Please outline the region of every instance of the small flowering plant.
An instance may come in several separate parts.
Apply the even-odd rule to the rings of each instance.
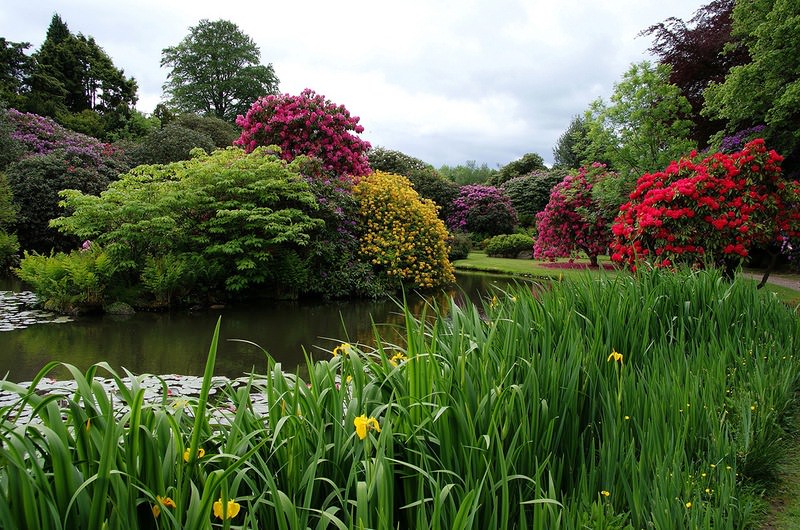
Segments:
[[[611,244],[612,260],[634,267],[639,259],[658,267],[669,267],[678,262],[700,266],[711,264],[724,267],[730,275],[734,266],[749,256],[752,248],[782,243],[786,238],[796,238],[800,229],[800,183],[782,179],[780,163],[784,159],[773,150],[767,150],[763,139],[756,139],[746,144],[742,150],[731,154],[716,153],[700,160],[694,151],[689,157],[673,163],[663,171],[641,176],[627,203],[622,205],[612,228],[614,239]]]
[[[363,176],[370,172],[367,153],[371,145],[357,136],[365,130],[359,123],[360,118],[351,115],[343,105],[337,105],[311,89],[306,89],[298,96],[286,94],[265,96],[255,101],[245,116],[237,116],[236,124],[242,128],[242,134],[233,144],[243,147],[248,154],[259,146],[277,145],[281,150],[281,157],[289,162],[299,155],[315,157],[322,161],[324,171],[339,175]]]

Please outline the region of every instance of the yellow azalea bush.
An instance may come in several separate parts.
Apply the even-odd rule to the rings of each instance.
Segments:
[[[372,263],[378,273],[390,280],[399,280],[406,286],[425,288],[433,288],[454,282],[453,266],[448,259],[447,239],[448,233],[443,223],[438,217],[435,203],[418,195],[407,178],[399,175],[377,171],[365,177],[354,187],[354,196],[359,201],[361,226],[360,253]]]

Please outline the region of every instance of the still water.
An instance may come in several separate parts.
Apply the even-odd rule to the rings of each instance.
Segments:
[[[202,375],[213,331],[218,318],[222,319],[215,375],[238,377],[253,371],[263,372],[266,364],[263,348],[288,371],[304,362],[304,350],[310,357],[327,358],[328,352],[341,342],[371,344],[373,322],[380,327],[401,325],[403,321],[397,303],[390,300],[374,301],[357,300],[341,302],[301,301],[263,301],[259,303],[198,312],[140,313],[123,317],[110,315],[81,317],[66,323],[45,323],[0,333],[0,377],[15,382],[30,381],[46,363],[54,360],[74,365],[83,371],[96,362],[107,361],[116,371],[123,367],[136,374],[165,374]],[[497,288],[509,288],[516,280],[501,276],[462,273],[458,275],[458,287],[438,297],[441,302],[451,296],[458,301],[467,296],[476,301],[491,294]],[[426,302],[417,295],[409,295],[409,306],[420,312]],[[0,283],[0,290],[10,289],[10,283]],[[64,370],[50,373],[54,377],[64,376]]]

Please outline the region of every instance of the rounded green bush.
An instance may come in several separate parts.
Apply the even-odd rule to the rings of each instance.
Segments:
[[[493,257],[497,257],[516,258],[521,252],[528,251],[532,251],[533,241],[531,237],[527,235],[519,233],[505,235],[499,235],[491,238],[485,247],[486,255]]]

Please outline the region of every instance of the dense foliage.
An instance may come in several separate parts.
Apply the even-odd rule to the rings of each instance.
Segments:
[[[534,226],[536,214],[543,210],[549,201],[551,192],[554,186],[563,180],[567,173],[566,169],[559,168],[551,170],[538,170],[526,175],[516,177],[505,182],[501,187],[504,192],[509,198],[518,216],[519,224],[523,226]]]
[[[666,166],[670,160],[676,159],[693,148],[694,144],[689,138],[692,122],[688,119],[691,107],[678,87],[669,83],[670,67],[665,64],[653,65],[645,61],[632,65],[615,88],[608,105],[601,98],[595,101],[585,115],[588,144],[582,153],[584,163],[607,160],[611,168],[626,176],[637,177],[646,171],[653,171]]]
[[[725,122],[700,114],[705,103],[704,93],[709,84],[722,82],[732,67],[750,62],[747,52],[741,45],[731,49],[730,45],[734,39],[732,35],[732,16],[735,0],[713,0],[706,5],[698,9],[688,23],[673,17],[648,28],[642,33],[654,37],[650,51],[659,57],[659,62],[670,66],[669,82],[680,88],[682,94],[691,105],[692,127],[691,137],[701,147],[707,146],[711,137],[725,126]]]
[[[767,125],[763,135],[770,145],[786,155],[793,169],[800,166],[800,67],[800,56],[797,52],[797,44],[800,40],[800,4],[794,0],[765,0],[757,2],[736,2],[733,11],[733,33],[738,45],[727,48],[734,54],[746,54],[751,59],[745,64],[737,64],[731,68],[723,81],[712,83],[705,92],[706,104],[704,112],[709,116],[726,121],[726,131],[731,132],[761,124]]]
[[[199,148],[210,153],[216,147],[212,138],[203,132],[191,129],[176,123],[171,123],[165,127],[152,132],[140,142],[130,149],[129,155],[133,165],[150,164],[166,164],[183,160],[189,160],[192,149]]]
[[[517,222],[517,215],[508,196],[499,187],[475,184],[463,186],[460,188],[458,197],[453,201],[451,213],[447,220],[448,227],[455,231],[464,231],[489,236],[513,232]]]
[[[376,272],[396,287],[399,282],[408,287],[432,288],[450,284],[454,281],[453,269],[448,259],[447,239],[448,235],[443,222],[438,218],[436,205],[432,201],[420,197],[406,177],[377,171],[361,179],[354,189],[354,195],[359,202],[361,215],[361,254],[376,267]]]
[[[379,147],[371,149],[368,153],[369,164],[372,170],[404,176],[410,180],[415,190],[422,197],[432,200],[437,206],[440,219],[446,220],[450,213],[452,203],[458,194],[458,185],[444,177],[429,164],[398,151]]]
[[[322,160],[324,171],[337,175],[365,176],[370,170],[367,153],[371,145],[357,136],[364,130],[356,116],[352,116],[343,105],[337,105],[309,89],[305,89],[298,97],[287,94],[264,96],[255,101],[245,115],[237,117],[236,122],[243,129],[239,138],[234,143],[249,152],[259,146],[278,145],[281,149],[281,155],[286,161],[300,155],[312,156]]]
[[[17,261],[19,249],[19,243],[17,237],[14,232],[14,228],[16,220],[17,208],[13,202],[11,190],[6,175],[0,171],[0,274],[7,272],[9,267]]]
[[[202,116],[190,113],[185,113],[171,120],[173,123],[191,130],[202,133],[210,137],[217,148],[225,148],[231,146],[238,137],[239,133],[238,129],[230,123],[218,118],[211,116]],[[166,126],[166,124],[161,125]]]
[[[161,66],[171,69],[164,88],[172,106],[182,111],[213,116],[231,123],[236,119],[237,115],[244,114],[256,99],[266,94],[275,94],[278,90],[278,79],[271,64],[265,66],[260,64],[260,50],[253,40],[241,31],[235,23],[225,20],[210,21],[205,19],[189,29],[189,34],[177,45],[162,50]]]
[[[489,167],[487,163],[483,163],[479,166],[475,160],[467,160],[464,164],[460,164],[452,166],[445,164],[438,169],[439,173],[446,178],[454,182],[460,186],[470,184],[486,184],[497,172],[497,170]]]
[[[544,210],[537,215],[537,236],[534,248],[534,257],[538,259],[553,259],[559,257],[571,256],[579,252],[584,252],[589,258],[592,265],[597,266],[597,256],[606,253],[611,238],[610,223],[616,213],[615,209],[609,209],[597,195],[596,190],[606,181],[617,179],[617,175],[608,171],[603,164],[595,164],[589,167],[581,167],[577,173],[568,175],[552,189],[549,201]]]
[[[672,163],[663,171],[643,175],[630,197],[630,202],[623,205],[613,227],[612,259],[634,267],[641,260],[657,266],[670,267],[678,262],[696,265],[710,264],[724,267],[730,276],[733,269],[756,248],[779,243],[788,238],[795,239],[800,229],[800,183],[783,180],[780,165],[782,157],[766,147],[762,138],[749,143],[740,151],[731,154],[716,153],[701,159],[695,156]]]
[[[536,153],[527,153],[518,159],[510,162],[500,168],[487,182],[487,184],[498,186],[511,179],[539,170],[543,170],[547,169],[541,156]]]
[[[308,266],[307,282],[303,289],[304,293],[330,298],[359,297],[375,297],[384,295],[392,288],[383,283],[374,270],[372,264],[362,258],[359,231],[360,203],[353,194],[353,186],[350,181],[319,175],[312,171],[308,171],[314,177],[306,177],[312,192],[317,197],[318,209],[313,215],[323,220],[324,224],[315,231],[305,253]]]
[[[63,193],[64,202],[71,214],[53,222],[59,230],[87,241],[107,254],[114,268],[114,278],[103,289],[109,294],[105,303],[119,299],[140,305],[164,306],[183,299],[203,301],[204,296],[223,299],[235,293],[239,296],[253,296],[263,291],[275,295],[292,296],[304,286],[306,267],[300,258],[314,231],[324,223],[311,215],[317,208],[317,201],[295,165],[288,165],[261,148],[248,156],[238,149],[219,150],[211,155],[198,154],[191,160],[163,166],[141,166],[124,175],[98,197],[71,190]],[[20,265],[24,276],[29,269],[27,257]],[[40,294],[47,299],[50,294],[45,285]]]
[[[49,364],[35,379],[49,396],[3,380],[0,387],[23,401],[0,406],[0,416],[17,419],[0,424],[5,449],[0,454],[0,514],[2,528],[202,529],[207,528],[304,528],[533,529],[726,528],[737,530],[758,527],[758,492],[766,489],[782,459],[800,370],[800,328],[796,314],[773,297],[743,282],[726,283],[714,272],[643,271],[636,276],[582,277],[575,281],[555,282],[545,290],[515,289],[481,306],[448,304],[417,318],[406,304],[402,330],[375,327],[375,345],[332,344],[333,355],[291,375],[267,355],[267,369],[240,386],[213,379],[219,337],[231,325],[224,320],[214,333],[198,398],[174,395],[174,390],[137,377],[126,379],[100,364],[85,373],[68,366],[77,390],[62,390],[46,381],[63,367]],[[112,389],[105,391],[94,377],[107,377]],[[33,419],[19,418],[27,403]]]
[[[519,233],[513,234],[502,234],[490,238],[485,247],[485,251],[487,255],[493,257],[516,258],[521,252],[532,252],[533,242],[531,236]]]
[[[574,116],[565,132],[560,135],[553,150],[554,167],[561,169],[578,169],[582,164],[582,153],[585,148],[587,143],[588,128],[583,116]]]
[[[48,252],[52,249],[63,250],[73,247],[77,241],[73,238],[64,236],[48,226],[49,221],[65,213],[60,207],[58,192],[66,188],[76,189],[91,194],[98,194],[121,173],[127,171],[128,165],[123,154],[93,138],[63,128],[50,119],[9,109],[6,115],[14,129],[11,138],[23,152],[22,158],[8,166],[6,171],[14,202],[19,211],[15,227],[22,249]]]

